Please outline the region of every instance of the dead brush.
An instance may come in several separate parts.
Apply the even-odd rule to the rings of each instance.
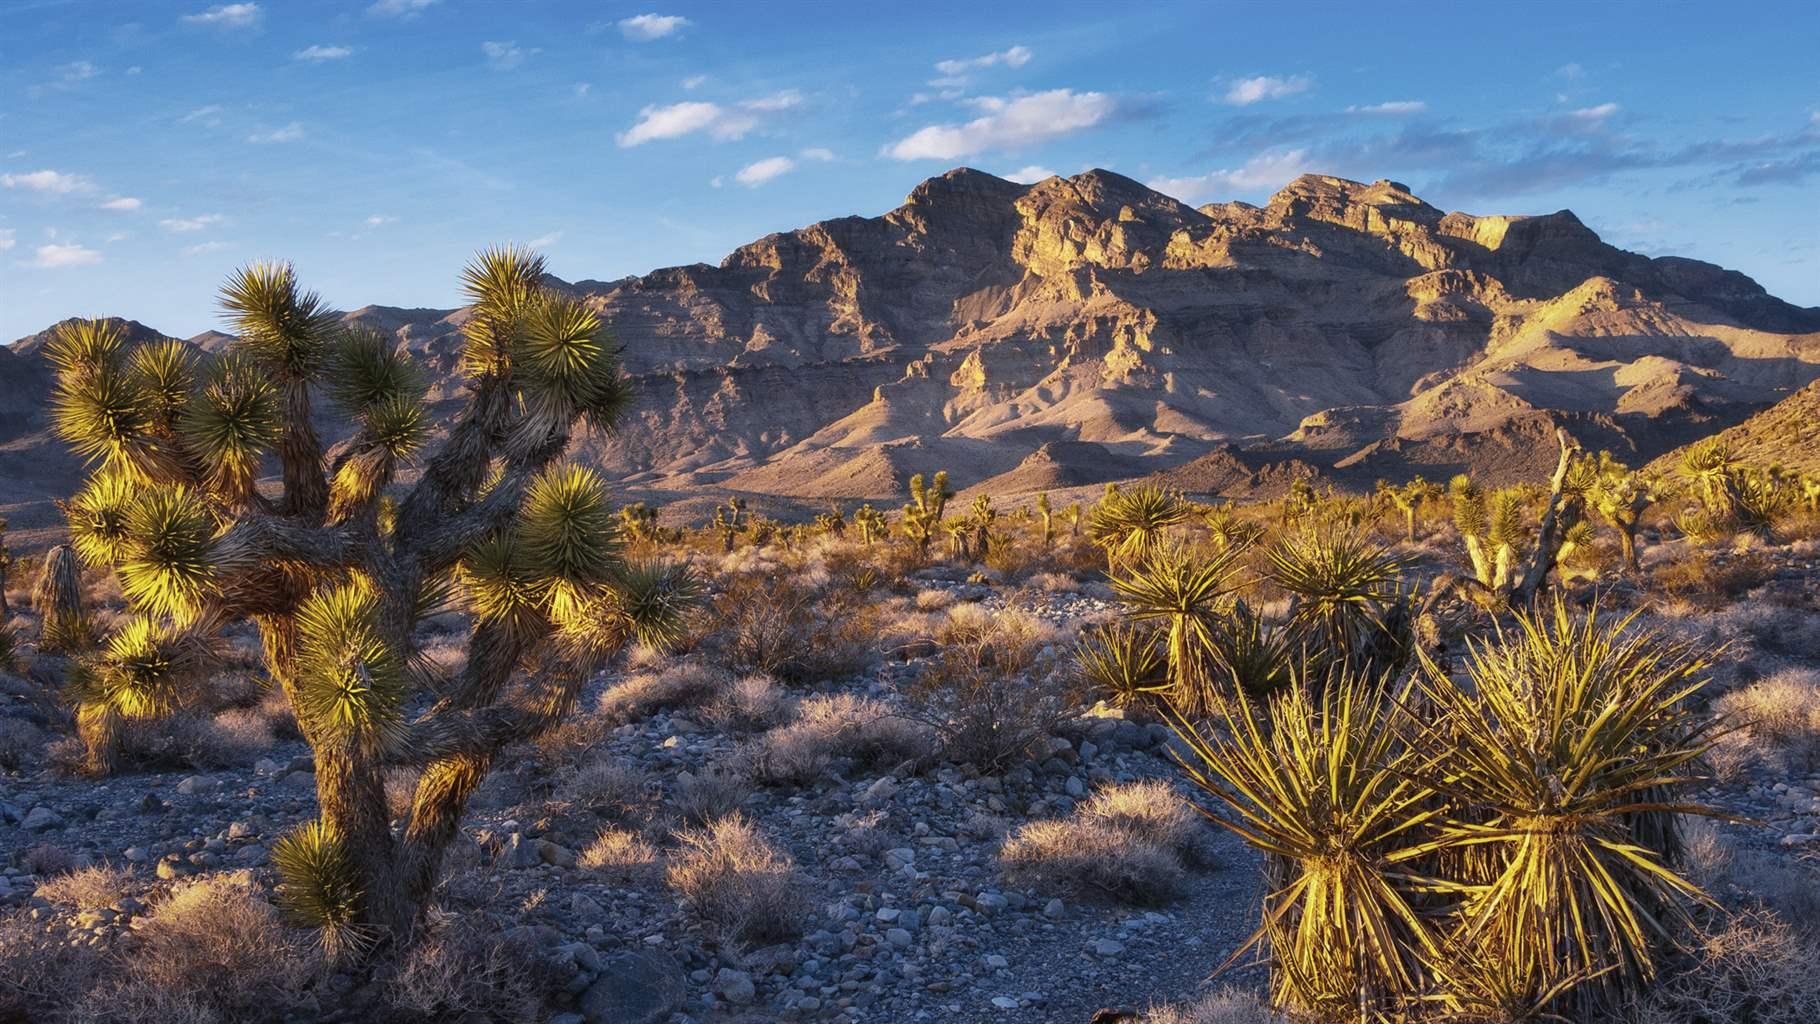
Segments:
[[[985,767],[1001,766],[1022,755],[1040,738],[1049,734],[1080,701],[1079,685],[1057,666],[1040,662],[1039,653],[1051,638],[1040,622],[1025,614],[1007,609],[991,612],[973,605],[953,608],[935,632],[941,651],[912,683],[906,715],[936,731],[944,759]]]

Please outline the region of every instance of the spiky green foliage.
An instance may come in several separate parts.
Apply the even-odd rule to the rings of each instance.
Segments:
[[[1416,516],[1426,503],[1439,497],[1443,492],[1440,485],[1417,475],[1403,485],[1392,485],[1382,479],[1377,482],[1377,494],[1404,514],[1406,526],[1406,539],[1412,543],[1416,540]]]
[[[1596,459],[1585,459],[1583,473],[1589,478],[1585,483],[1583,494],[1588,507],[1616,531],[1620,539],[1623,565],[1628,570],[1634,571],[1639,568],[1635,539],[1636,533],[1643,511],[1660,498],[1651,484],[1606,451],[1601,451]]]
[[[610,507],[604,481],[591,469],[571,464],[550,467],[531,484],[520,518],[520,541],[533,573],[544,583],[546,604],[553,619],[567,618],[592,591],[608,582],[615,565],[619,545],[617,516]]]
[[[350,412],[362,413],[382,403],[398,399],[415,400],[421,396],[424,384],[415,366],[400,352],[394,339],[373,328],[356,326],[340,334],[330,348],[324,382],[329,395]]]
[[[403,701],[408,691],[405,658],[381,632],[379,597],[370,581],[357,580],[318,590],[301,604],[296,615],[299,637],[294,707],[303,726],[317,739],[356,745],[382,751],[402,741]]]
[[[283,426],[279,394],[268,368],[234,352],[211,360],[204,371],[202,386],[194,392],[181,418],[179,427],[185,448],[206,468],[205,481],[211,489],[231,501],[241,501],[250,496],[262,458],[278,442]]]
[[[138,615],[110,635],[97,651],[78,659],[69,681],[81,702],[104,704],[123,718],[139,720],[157,718],[177,708],[220,660],[219,643],[206,631],[183,629]]]
[[[1324,1020],[1378,1019],[1405,1010],[1424,987],[1425,964],[1439,952],[1423,894],[1422,863],[1437,850],[1432,827],[1442,812],[1429,787],[1413,779],[1419,756],[1400,740],[1403,727],[1395,702],[1385,700],[1381,684],[1344,676],[1315,695],[1308,685],[1290,685],[1260,713],[1249,701],[1224,701],[1217,705],[1219,729],[1203,733],[1178,716],[1172,723],[1191,754],[1184,763],[1190,779],[1231,812],[1218,820],[1270,858],[1271,891],[1264,897],[1263,924],[1250,942],[1269,941],[1274,960],[1274,1001]]]
[[[166,434],[176,431],[178,419],[187,407],[197,379],[197,356],[189,343],[168,339],[135,347],[128,358],[129,373],[141,390],[156,431]]]
[[[1165,543],[1171,528],[1186,521],[1190,512],[1189,506],[1178,495],[1155,484],[1141,483],[1128,489],[1109,486],[1104,498],[1091,510],[1087,532],[1091,540],[1106,551],[1109,570],[1140,563]]]
[[[482,621],[494,624],[515,636],[530,637],[544,625],[541,610],[544,587],[537,571],[515,532],[504,531],[470,546],[459,565],[458,577],[470,608]]]
[[[919,556],[926,557],[929,545],[938,531],[942,529],[947,502],[954,497],[946,471],[938,471],[926,485],[923,474],[915,474],[909,479],[910,503],[904,506],[900,526],[905,535],[917,548]]]
[[[1170,684],[1169,664],[1157,633],[1153,628],[1118,622],[1087,630],[1075,647],[1075,656],[1085,681],[1124,707],[1142,703],[1150,695],[1166,692]]]
[[[1238,548],[1229,548],[1208,556],[1179,544],[1166,544],[1151,549],[1138,563],[1125,565],[1111,577],[1112,586],[1125,605],[1126,617],[1135,622],[1154,622],[1165,628],[1171,679],[1170,700],[1185,710],[1198,711],[1211,706],[1218,698],[1209,685],[1208,665],[1222,613],[1241,584],[1237,572]]]
[[[1221,620],[1212,636],[1210,658],[1218,692],[1234,693],[1250,698],[1268,697],[1292,681],[1299,660],[1306,661],[1305,638],[1298,637],[1291,628],[1269,622],[1242,600],[1235,602],[1232,612]]]
[[[690,616],[702,603],[706,595],[705,585],[698,575],[681,563],[647,560],[626,563],[617,569],[610,583],[619,613],[623,614],[633,636],[646,647],[668,651],[687,636]]]
[[[140,379],[130,371],[124,328],[119,321],[76,320],[59,324],[47,348],[47,357],[58,374],[52,397],[52,426],[78,457],[105,470],[141,478],[163,467],[174,454],[168,440],[157,435],[159,405]]]
[[[598,316],[578,299],[546,295],[530,303],[522,332],[510,352],[531,411],[526,427],[527,437],[540,441],[544,433],[583,414],[601,426],[610,425],[622,410],[628,396],[620,371],[616,347],[608,340]]]
[[[1345,665],[1356,673],[1378,674],[1397,665],[1372,664],[1366,653],[1381,647],[1382,638],[1397,644],[1393,614],[1403,597],[1402,577],[1415,560],[1395,554],[1363,534],[1323,528],[1291,535],[1276,543],[1267,554],[1267,575],[1294,598],[1290,621],[1307,634],[1306,642],[1324,663]]]
[[[869,548],[877,539],[885,536],[888,526],[885,515],[868,503],[863,505],[853,513],[853,524],[859,529],[862,543]]]
[[[102,472],[90,478],[66,507],[72,545],[84,564],[94,567],[112,565],[123,557],[128,537],[126,520],[139,491],[124,474]]]
[[[338,954],[365,944],[368,938],[359,927],[362,897],[360,876],[346,844],[320,819],[300,825],[272,844],[271,860],[281,879],[277,891],[278,904],[297,924],[317,929],[330,952]]]
[[[544,257],[509,246],[484,249],[462,272],[463,292],[473,304],[473,314],[462,330],[466,340],[462,364],[468,375],[477,377],[505,372],[511,351],[524,331],[523,315],[538,295],[545,268]]]
[[[336,315],[317,293],[300,290],[294,268],[287,262],[254,263],[235,272],[221,291],[220,303],[239,336],[235,347],[282,383],[301,382],[319,369],[335,329]]]
[[[33,607],[40,615],[40,650],[55,654],[66,654],[81,651],[88,645],[91,634],[90,623],[84,607],[80,567],[75,551],[68,545],[56,545],[47,552],[32,596]]]
[[[1447,713],[1442,724],[1449,741],[1426,776],[1456,809],[1440,830],[1441,843],[1489,853],[1489,869],[1483,878],[1463,879],[1462,942],[1498,951],[1520,975],[1549,984],[1568,974],[1588,980],[1577,988],[1581,1009],[1614,1005],[1654,975],[1658,955],[1684,931],[1697,888],[1673,869],[1680,852],[1679,815],[1712,812],[1687,798],[1699,780],[1699,760],[1710,746],[1705,727],[1691,712],[1691,701],[1704,683],[1705,662],[1686,648],[1632,627],[1636,615],[1602,624],[1596,610],[1577,617],[1558,599],[1550,611],[1519,615],[1516,634],[1473,648],[1462,683],[1430,666],[1424,685]]]
[[[123,594],[140,611],[182,622],[195,618],[216,590],[217,576],[213,558],[217,524],[212,514],[195,493],[180,487],[147,489],[132,504],[126,513],[126,536],[117,566]]]

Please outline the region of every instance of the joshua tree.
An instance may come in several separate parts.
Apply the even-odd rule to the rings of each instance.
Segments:
[[[72,673],[83,715],[102,722],[161,714],[209,669],[223,623],[247,617],[261,632],[267,669],[289,700],[314,755],[320,817],[274,847],[284,904],[336,941],[403,943],[415,932],[466,804],[503,747],[559,722],[601,663],[634,637],[658,646],[675,640],[701,587],[685,569],[622,561],[606,485],[595,471],[562,461],[577,426],[611,427],[629,396],[610,336],[584,304],[541,287],[542,259],[515,249],[483,251],[462,275],[473,313],[463,328],[467,401],[390,516],[380,499],[401,465],[419,458],[430,426],[412,361],[378,332],[346,328],[315,294],[300,290],[289,264],[255,264],[230,277],[221,300],[238,336],[228,354],[207,358],[178,343],[129,346],[116,325],[82,320],[64,327],[49,350],[59,378],[54,398],[58,430],[97,470],[71,509],[76,549],[115,568],[135,616]],[[414,625],[453,592],[474,612],[465,666],[446,676],[417,654]],[[421,769],[410,812],[398,835],[390,829],[384,778],[397,765]],[[354,433],[325,453],[311,411],[324,393],[347,411]],[[259,468],[274,451],[281,480],[259,487]]]
[[[1046,552],[1053,547],[1054,535],[1054,515],[1048,493],[1040,493],[1035,504],[1036,510],[1042,525],[1041,539],[1043,548]]]
[[[733,551],[735,540],[741,526],[741,518],[746,506],[744,499],[733,496],[724,506],[716,506],[713,524],[723,535],[724,550],[729,553]]]
[[[815,518],[816,526],[824,533],[837,537],[843,536],[847,523],[845,515],[839,506],[835,505],[827,512],[818,514]]]
[[[988,557],[991,543],[991,526],[996,521],[997,513],[992,506],[990,496],[983,494],[975,496],[965,523],[973,532],[972,558],[983,563]]]
[[[1550,483],[1547,499],[1531,545],[1522,489],[1511,487],[1488,494],[1465,474],[1454,477],[1449,486],[1456,526],[1464,539],[1474,573],[1470,582],[1449,577],[1449,582],[1464,583],[1472,597],[1488,608],[1497,609],[1528,606],[1538,593],[1549,572],[1557,566],[1566,529],[1572,526],[1578,511],[1567,483],[1579,448],[1563,430],[1557,430],[1560,455]],[[1527,548],[1528,559],[1519,564]]]
[[[1416,539],[1416,514],[1425,501],[1439,496],[1443,492],[1440,486],[1418,475],[1400,487],[1381,480],[1378,483],[1378,492],[1404,514],[1406,525],[1406,539],[1413,544]]]
[[[1591,478],[1583,493],[1585,503],[1612,527],[1618,534],[1622,550],[1622,561],[1626,570],[1634,571],[1639,568],[1635,537],[1642,512],[1658,498],[1655,491],[1644,479],[1606,451],[1601,451],[1595,460],[1584,460]]]
[[[644,502],[636,502],[621,507],[619,511],[621,531],[632,539],[642,541],[652,541],[658,539],[658,510]]]
[[[853,516],[853,522],[860,532],[862,543],[869,548],[875,540],[883,536],[887,529],[886,516],[868,503],[856,510]]]
[[[901,527],[907,537],[916,545],[920,557],[927,558],[928,547],[936,532],[941,529],[947,503],[955,495],[948,485],[947,471],[938,471],[927,486],[921,473],[913,475],[908,482],[912,501],[904,507]]]

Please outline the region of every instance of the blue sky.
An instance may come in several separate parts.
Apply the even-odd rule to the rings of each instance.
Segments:
[[[886,212],[922,179],[963,163],[1014,178],[1106,166],[1195,203],[1236,198],[1259,202],[1300,171],[1402,180],[1439,207],[1478,213],[1576,212],[1611,242],[1654,255],[1690,255],[1745,271],[1788,300],[1819,306],[1820,6],[1810,3],[1089,3],[634,3],[450,0],[170,3],[123,0],[0,0],[0,339],[13,339],[69,315],[123,314],[180,336],[217,326],[213,291],[231,267],[254,258],[287,258],[335,304],[456,305],[455,274],[472,249],[505,239],[539,244],[560,277],[610,279],[677,263],[716,262],[739,243],[829,217]]]

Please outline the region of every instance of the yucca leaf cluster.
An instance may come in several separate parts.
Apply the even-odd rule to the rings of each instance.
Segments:
[[[1427,661],[1412,678],[1329,675],[1319,687],[1302,678],[1262,705],[1236,698],[1218,704],[1212,729],[1175,714],[1190,778],[1225,809],[1220,820],[1267,856],[1270,889],[1255,942],[1270,949],[1276,1003],[1323,1021],[1593,1019],[1636,995],[1689,924],[1689,910],[1704,897],[1677,869],[1681,814],[1710,812],[1690,799],[1708,739],[1690,705],[1703,682],[1704,662],[1691,651],[1597,612],[1575,613],[1558,600],[1550,609],[1517,615],[1516,626],[1477,645],[1458,674]]]
[[[628,564],[621,556],[622,517],[599,471],[566,458],[577,429],[612,427],[630,395],[612,337],[584,302],[547,286],[539,257],[508,247],[483,251],[462,275],[473,305],[465,330],[466,404],[444,416],[448,436],[434,451],[422,372],[390,336],[344,319],[300,284],[289,264],[254,264],[229,277],[220,302],[236,337],[226,351],[212,355],[169,340],[131,345],[118,321],[70,321],[51,342],[56,429],[96,471],[68,506],[72,543],[57,571],[74,579],[77,561],[114,570],[131,609],[127,621],[71,669],[72,692],[98,767],[105,767],[117,722],[158,716],[181,705],[211,668],[218,630],[244,618],[260,629],[270,674],[287,696],[316,755],[320,819],[274,852],[292,907],[335,933],[408,937],[435,883],[441,850],[499,748],[555,724],[602,661],[634,639],[657,648],[680,641],[703,588],[688,568],[660,562]],[[474,614],[465,668],[445,676],[417,650],[417,623],[453,600]],[[390,830],[383,778],[398,765],[420,769],[422,780],[401,836]],[[352,430],[330,448],[315,435],[313,408],[328,399]],[[412,487],[398,486],[404,468],[418,470]]]
[[[906,537],[916,546],[919,556],[927,558],[928,546],[942,526],[947,504],[955,495],[949,484],[947,471],[938,471],[926,482],[922,474],[915,474],[909,479],[910,502],[903,507],[900,527]]]
[[[1189,519],[1190,508],[1180,495],[1149,482],[1123,488],[1110,484],[1101,500],[1089,513],[1087,530],[1089,538],[1106,552],[1109,570],[1141,563],[1166,542],[1171,529]]]

